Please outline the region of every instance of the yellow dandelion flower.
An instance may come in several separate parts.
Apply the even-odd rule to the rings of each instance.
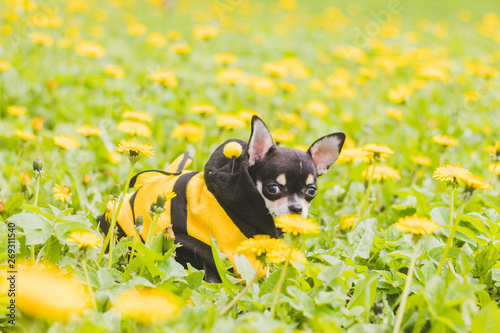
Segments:
[[[80,56],[84,57],[95,58],[100,58],[104,57],[106,52],[104,47],[100,44],[96,42],[80,42],[76,47],[75,49],[75,53]]]
[[[219,33],[218,29],[216,27],[210,26],[196,26],[193,32],[194,35],[197,39],[206,40],[216,37]]]
[[[379,160],[384,160],[390,155],[394,153],[391,149],[386,146],[377,144],[369,143],[371,144],[366,144],[361,148],[363,153],[364,153],[365,162],[370,163],[376,160],[381,159]]]
[[[201,127],[193,123],[186,122],[186,123],[179,124],[172,132],[172,137],[175,139],[186,139],[191,142],[193,142],[197,141],[200,137],[202,133]]]
[[[52,37],[49,35],[45,33],[37,32],[35,32],[30,35],[30,40],[35,43],[38,44],[42,45],[49,46],[53,45],[54,41]]]
[[[259,115],[256,111],[252,110],[243,109],[245,110],[241,110],[238,112],[238,116],[247,122],[251,122],[252,119],[254,115],[259,116]]]
[[[29,267],[22,265],[18,265],[18,279],[16,303],[21,312],[33,318],[54,322],[66,322],[73,316],[78,316],[82,314],[85,309],[90,307],[90,298],[84,285],[78,282],[68,274],[55,267],[44,264]]]
[[[21,174],[21,185],[25,186],[31,183],[31,181],[29,173],[23,172]]]
[[[281,216],[280,216],[275,219],[275,225],[279,228],[284,232],[289,232],[294,235],[303,234],[319,234],[319,225],[309,218],[305,218],[300,215],[296,214],[286,214]]]
[[[71,150],[79,148],[81,146],[80,143],[76,137],[68,135],[59,135],[53,137],[54,144],[62,148],[67,150]]]
[[[306,122],[300,118],[300,116],[294,113],[279,112],[278,114],[278,118],[283,121],[283,122],[296,127],[299,128],[303,128],[306,126]]]
[[[412,88],[410,86],[406,85],[402,85],[393,89],[390,89],[387,96],[389,101],[394,102],[392,103],[399,104],[405,102],[408,98],[412,96],[413,92]]]
[[[292,133],[286,130],[280,129],[275,130],[271,131],[271,135],[274,140],[279,143],[289,143],[294,141],[295,139],[295,135]]]
[[[32,127],[35,132],[38,132],[43,128],[44,120],[42,117],[34,117],[32,120]]]
[[[291,250],[288,246],[285,248],[273,250],[267,253],[266,257],[270,263],[278,264],[279,263],[284,263],[290,255],[289,262],[293,267],[296,267],[296,262],[300,262],[304,264],[307,262],[305,255],[300,250],[296,249]]]
[[[282,241],[278,239],[272,238],[268,235],[255,235],[253,238],[247,239],[240,243],[236,249],[236,253],[245,255],[258,257],[263,255],[269,252],[272,252],[281,249],[288,249],[288,246]]]
[[[276,91],[276,87],[274,82],[272,79],[265,77],[255,77],[250,79],[249,83],[255,92],[262,95],[267,96],[273,95]]]
[[[340,217],[340,226],[339,226],[341,230],[348,230],[352,228],[358,219],[355,214],[347,214],[349,215],[344,215]]]
[[[386,110],[386,115],[389,117],[399,121],[400,120],[403,118],[403,112],[397,109],[394,108],[390,108]]]
[[[77,133],[81,134],[87,137],[92,136],[100,136],[101,134],[101,133],[100,129],[94,126],[90,125],[82,125],[76,129]]]
[[[145,25],[138,23],[133,23],[128,26],[128,34],[132,36],[138,36],[146,34],[147,30],[147,28]]]
[[[17,117],[19,117],[27,113],[27,109],[23,107],[14,105],[7,107],[7,112]]]
[[[119,154],[119,153],[112,151],[114,152],[110,152],[108,156],[111,163],[115,164],[115,165],[119,164],[122,160],[122,155]]]
[[[1,72],[5,71],[11,68],[11,64],[7,61],[3,60],[0,59],[0,72]]]
[[[286,76],[288,71],[286,66],[279,62],[265,62],[263,66],[264,71],[271,76],[280,77]]]
[[[322,101],[318,100],[313,100],[309,102],[308,102],[306,107],[308,111],[315,115],[319,116],[323,116],[324,115],[328,112],[328,108],[326,104]]]
[[[281,80],[279,83],[279,87],[286,92],[295,92],[297,88],[295,84],[292,83],[287,81]]]
[[[95,249],[99,246],[101,242],[101,238],[94,234],[95,233],[87,232],[73,232],[70,234],[70,238],[66,239],[66,241],[70,242],[75,243],[77,244],[79,248],[91,248]]]
[[[141,154],[147,157],[153,156],[154,155],[153,148],[149,143],[143,143],[132,140],[127,140],[129,141],[122,140],[119,144],[115,149],[119,152],[123,152],[127,151],[130,155],[137,154]]]
[[[67,186],[61,186],[57,184],[55,184],[53,188],[54,196],[56,199],[64,203],[69,201],[71,197],[71,191],[69,187]]]
[[[490,170],[488,171],[492,171],[494,172],[498,175],[500,175],[500,163],[492,163],[494,164],[490,164],[488,168]]]
[[[114,303],[114,309],[118,312],[122,314],[123,318],[129,318],[139,323],[147,325],[157,325],[163,322],[174,319],[179,314],[181,303],[175,295],[161,289],[157,288],[155,289],[145,289],[137,290],[133,289],[125,291],[118,295]]]
[[[151,131],[148,126],[140,122],[135,121],[123,120],[117,124],[116,129],[121,132],[134,136],[135,135],[144,137],[148,137],[151,136]]]
[[[485,151],[493,155],[500,155],[500,141],[496,141],[493,145],[490,145],[485,148]]]
[[[109,65],[105,67],[104,72],[107,75],[114,78],[124,78],[125,74],[125,71],[120,66],[114,65]]]
[[[136,121],[152,122],[152,117],[147,113],[142,111],[134,110],[127,110],[122,113],[121,117],[126,119],[130,119]]]
[[[245,76],[244,72],[238,69],[234,68],[226,68],[228,69],[223,69],[217,73],[217,80],[219,83],[234,84],[241,82],[244,78]]]
[[[464,100],[471,102],[476,101],[480,99],[480,95],[479,92],[472,90],[464,92],[463,96]]]
[[[459,143],[457,139],[451,136],[441,135],[436,135],[431,138],[432,142],[434,142],[443,146],[458,146],[458,142]]]
[[[301,150],[302,151],[307,152],[307,151],[309,148],[310,147],[303,145],[297,144],[293,146],[293,149]]]
[[[477,189],[482,189],[489,190],[491,189],[491,185],[487,183],[484,179],[484,178],[471,174],[463,178],[462,181],[465,187],[465,191],[471,192]]]
[[[433,178],[438,180],[447,182],[447,186],[455,186],[459,184],[463,183],[464,179],[472,175],[472,173],[459,164],[449,164],[447,165],[441,166],[436,169],[433,174]]]
[[[218,126],[226,130],[232,130],[238,128],[242,128],[246,127],[246,122],[237,116],[232,114],[219,114],[217,117],[216,122],[217,126]]]
[[[162,85],[166,87],[170,87],[173,88],[177,87],[178,83],[177,79],[174,73],[171,71],[167,69],[160,69],[150,75],[150,79],[157,83]]]
[[[21,139],[25,141],[35,140],[36,139],[36,135],[34,133],[27,131],[18,129],[14,131],[14,134]]]
[[[188,44],[182,43],[179,43],[171,45],[170,49],[173,53],[180,54],[187,54],[191,52],[191,48]]]
[[[200,104],[194,105],[190,108],[190,112],[192,113],[203,114],[214,113],[217,111],[215,107],[212,105],[204,103],[205,104]]]
[[[419,155],[417,155],[412,157],[412,161],[417,164],[421,166],[422,166],[426,167],[431,165],[432,163],[431,159],[427,157]]]
[[[182,34],[178,31],[174,30],[168,30],[167,33],[167,37],[171,40],[176,41],[181,39],[182,38]]]
[[[400,218],[394,226],[397,230],[404,232],[408,232],[417,235],[432,234],[440,229],[439,225],[433,221],[425,217],[420,217],[416,215],[410,217]]]
[[[150,33],[147,37],[146,41],[147,41],[148,44],[158,47],[161,47],[165,45],[166,43],[166,37],[159,33]]]
[[[237,61],[237,57],[234,55],[230,53],[222,52],[223,53],[218,53],[214,55],[214,60],[219,63],[224,64],[232,64],[236,62]]]
[[[388,179],[393,179],[400,180],[401,178],[398,170],[386,165],[382,165],[378,164],[380,165],[376,165],[375,170],[373,170],[373,165],[372,165],[367,168],[362,172],[362,176],[366,179],[372,175],[373,172],[373,178],[377,181],[384,181]]]
[[[364,152],[359,148],[343,148],[336,162],[337,164],[352,163],[356,161],[356,160],[360,160],[364,156]]]

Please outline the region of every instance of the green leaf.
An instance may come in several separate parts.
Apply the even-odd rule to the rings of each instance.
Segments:
[[[227,274],[231,274],[227,270],[225,264],[224,266],[223,260],[226,260],[227,256],[220,251],[218,247],[218,241],[216,240],[210,235],[211,243],[212,255],[213,255],[216,266],[218,272],[225,290],[233,297],[234,297],[233,289],[234,290],[238,289],[234,284],[230,282],[226,275]]]
[[[318,279],[319,279],[326,284],[325,285],[333,287],[334,283],[334,280],[341,274],[344,269],[345,271],[345,265],[343,262],[339,262],[322,270],[318,275]]]
[[[374,274],[365,276],[365,279],[360,280],[355,286],[354,293],[348,305],[348,310],[356,306],[362,306],[366,308],[371,307],[375,301],[376,293],[376,289],[379,275],[375,273]]]
[[[242,279],[248,283],[252,280],[256,273],[253,267],[245,256],[240,254],[236,254],[234,255],[236,268],[238,273],[241,275]]]
[[[15,194],[10,197],[5,203],[4,209],[7,214],[8,215],[12,215],[12,213],[16,210],[21,207],[24,201],[24,195],[22,194]]]
[[[11,222],[15,223],[16,227],[22,228],[26,237],[26,245],[33,245],[42,244],[46,242],[52,234],[54,232],[53,228],[48,220],[36,214],[28,213],[21,213],[13,216],[8,219]]]
[[[314,317],[314,312],[315,306],[313,300],[306,293],[302,291],[298,288],[294,286],[288,286],[286,290],[288,294],[292,296],[292,299],[290,299],[289,303],[295,310],[302,311],[305,317],[310,318]]]
[[[53,217],[52,211],[46,208],[41,208],[41,207],[24,204],[20,208],[25,210],[29,210],[30,211],[38,214],[41,215],[51,221],[52,221]]]
[[[471,330],[472,333],[500,333],[500,311],[498,307],[494,301],[490,301],[487,305],[480,310],[474,317],[472,321]]]
[[[376,222],[376,218],[371,218],[360,222],[349,238],[351,245],[346,248],[344,252],[345,254],[353,259],[358,256],[365,259],[368,259],[372,246],[375,235],[373,229]]]
[[[273,292],[274,289],[278,282],[282,269],[282,268],[272,273],[265,281],[262,285],[259,293],[259,297]],[[285,283],[296,276],[296,269],[291,269],[294,267],[289,266],[286,272],[285,277]]]

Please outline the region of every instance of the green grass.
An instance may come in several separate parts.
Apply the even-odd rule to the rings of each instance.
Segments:
[[[40,260],[54,263],[85,284],[76,246],[66,240],[71,232],[87,230],[99,235],[95,218],[104,211],[114,184],[124,185],[129,168],[126,156],[116,164],[109,157],[120,140],[131,137],[115,129],[125,110],[141,110],[152,116],[151,136],[138,139],[152,144],[156,156],[140,159],[134,170],[161,169],[186,150],[196,157],[192,167],[200,171],[212,152],[229,137],[248,139],[251,125],[229,131],[217,127],[216,115],[254,109],[272,129],[285,129],[295,134],[295,140],[284,146],[309,145],[318,137],[337,131],[345,131],[357,148],[369,143],[385,144],[395,152],[383,163],[397,169],[402,179],[373,183],[365,219],[352,230],[339,228],[345,215],[358,213],[366,188],[363,161],[334,165],[319,181],[319,192],[311,207],[311,216],[322,226],[320,236],[305,238],[300,247],[309,263],[289,268],[275,318],[271,318],[272,292],[284,265],[274,265],[225,316],[218,314],[244,286],[231,277],[222,285],[201,282],[202,273],[176,264],[171,253],[162,254],[157,245],[137,249],[146,256],[131,263],[132,280],[127,275],[130,237],[117,245],[112,268],[107,268],[107,255],[99,265],[96,261],[100,248],[90,251],[87,263],[97,307],[64,323],[50,322],[23,310],[21,295],[15,324],[23,331],[114,331],[157,330],[117,315],[113,306],[120,292],[128,288],[157,287],[177,295],[182,306],[178,317],[158,325],[158,330],[196,332],[212,331],[263,332],[321,331],[392,332],[413,251],[411,236],[397,231],[393,226],[400,218],[417,214],[443,226],[436,234],[423,237],[418,244],[416,265],[402,326],[405,331],[460,332],[481,332],[499,327],[498,305],[500,280],[499,249],[500,224],[499,177],[488,170],[493,158],[483,149],[499,140],[500,16],[500,2],[434,1],[355,2],[325,1],[302,2],[293,10],[284,10],[277,1],[180,1],[172,8],[165,8],[148,1],[82,1],[82,11],[72,12],[64,1],[37,2],[29,11],[4,0],[0,12],[0,59],[11,63],[11,68],[0,73],[0,220],[2,258],[7,262],[7,224],[16,221],[16,263],[32,258],[31,245]],[[441,276],[435,274],[447,240],[450,191],[431,176],[442,160],[443,164],[458,163],[479,176],[490,180],[491,190],[476,190],[469,199],[459,188],[454,207],[457,231]],[[247,76],[270,77],[263,69],[264,63],[280,61],[294,56],[310,74],[305,79],[292,75],[273,79],[277,90],[269,96],[261,95],[244,81],[233,86],[217,82],[217,73],[226,66],[241,69]],[[172,138],[172,130],[185,121],[204,125],[203,143]],[[107,54],[97,59],[76,55],[75,46],[82,41],[96,41],[104,47]],[[151,81],[150,73],[162,68],[171,70],[179,80],[177,88],[166,88]],[[45,122],[34,141],[23,142],[13,131],[20,129],[32,131],[32,118],[41,116]],[[36,181],[31,168],[34,159],[44,160],[44,176],[40,181],[39,208],[33,208]],[[54,135],[75,135],[82,147],[67,151],[54,145]],[[193,28],[202,25],[217,26],[219,35],[205,42],[193,37]],[[388,91],[404,84],[413,87],[412,93],[402,104],[389,100]],[[440,133],[458,138],[460,144],[443,150],[430,139]],[[71,187],[71,202],[62,205],[53,195],[54,184]],[[47,27],[33,25],[33,15],[60,17],[61,26]],[[217,107],[217,113],[201,116],[189,112],[190,106],[204,102]],[[82,124],[98,126],[102,135],[86,139],[75,131]],[[415,186],[411,186],[417,167],[411,158],[417,154],[431,158],[431,166],[420,168]],[[218,52],[228,52],[237,56],[237,63],[223,66],[212,59]],[[308,110],[307,103],[316,99],[328,106],[327,114],[319,117]],[[34,31],[52,36],[53,46],[39,45],[29,39]],[[146,43],[148,33],[163,33],[167,45],[159,47]],[[104,74],[106,65],[119,65],[126,73],[122,80]],[[133,37],[126,30],[133,21],[146,25],[147,34]],[[422,76],[421,69],[431,67],[443,73],[441,81]],[[174,54],[169,47],[184,42],[192,48],[188,55]],[[471,64],[492,67],[490,78],[470,71]],[[6,112],[14,104],[28,109],[20,118]],[[364,54],[362,61],[355,61],[346,45],[359,48]],[[283,121],[282,112],[298,115],[305,124]],[[385,115],[390,107],[403,112],[400,122]],[[278,85],[283,80],[295,84],[295,92],[284,92]],[[333,85],[331,75],[342,72],[347,83]],[[5,308],[2,304],[0,326],[9,327]],[[182,35],[179,41],[170,40],[166,33],[173,29]],[[361,68],[373,69],[375,77],[361,78]],[[323,90],[310,89],[314,78],[324,83]],[[477,92],[477,101],[465,101],[464,93]],[[22,184],[21,173],[27,173],[31,180]],[[64,37],[71,45],[66,49],[59,45]],[[2,294],[1,303],[10,301]]]

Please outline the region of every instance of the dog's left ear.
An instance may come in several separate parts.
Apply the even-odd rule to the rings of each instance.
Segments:
[[[346,136],[344,133],[338,132],[340,133],[334,133],[320,138],[313,143],[308,150],[308,152],[311,156],[316,167],[317,172],[318,176],[325,174],[330,166],[336,161],[342,149]]]
[[[275,148],[275,144],[273,139],[269,130],[263,121],[258,117],[254,115],[252,119],[252,132],[248,144],[249,166],[252,166],[264,158],[267,153]]]

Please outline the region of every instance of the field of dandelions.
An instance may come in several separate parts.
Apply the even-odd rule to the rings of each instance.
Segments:
[[[221,0],[203,1],[183,0],[0,0],[0,228],[1,266],[0,329],[36,332],[343,332],[500,332],[500,262],[500,4],[496,1],[371,1]],[[222,283],[213,285],[203,281],[204,272],[175,263],[170,233],[170,251],[162,252],[161,237],[151,235],[145,244],[101,234],[95,218],[105,211],[108,200],[121,203],[128,176],[147,169],[162,169],[186,150],[195,158],[191,168],[199,171],[216,147],[229,138],[248,139],[253,114],[263,117],[278,144],[305,150],[317,137],[343,130],[348,137],[337,163],[318,181],[319,192],[312,205],[309,219],[285,218],[275,222],[286,232],[280,241],[258,237],[240,245],[236,259],[237,277],[227,271],[232,265],[212,243]],[[244,255],[258,255],[267,273],[259,279]],[[169,194],[153,204],[151,215],[160,214]]]

